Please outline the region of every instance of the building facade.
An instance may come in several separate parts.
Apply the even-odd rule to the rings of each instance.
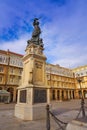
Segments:
[[[11,102],[15,102],[16,100],[17,92],[17,88],[19,85],[22,73],[23,66],[22,61],[22,57],[24,56],[10,51],[9,50],[5,51],[4,50],[0,50],[0,90],[4,89],[8,91],[9,93],[10,91],[11,97]]]
[[[82,95],[84,98],[87,98],[87,65],[83,66],[81,66],[73,69],[72,71],[74,72],[76,81],[75,80],[76,88],[76,96],[77,98],[81,98]],[[79,78],[81,82],[80,83],[78,82],[79,80]]]
[[[67,100],[76,98],[75,96],[76,90],[75,77],[73,72],[71,72],[73,71],[67,68],[61,67],[58,65],[46,64],[46,68],[47,80],[47,84],[50,88],[50,97],[51,101],[54,100]]]
[[[50,100],[52,101],[65,100],[76,99],[81,98],[81,92],[85,99],[86,97],[87,99],[87,66],[83,66],[72,69],[73,70],[64,67],[58,66],[60,65],[46,64],[46,71],[47,81],[47,85],[50,89]],[[9,51],[0,50],[0,90],[4,89],[11,93],[11,102],[16,102],[17,92],[17,87],[19,86],[22,74],[23,67],[23,63],[22,61],[23,55],[12,52],[8,50]],[[78,78],[79,76],[82,80],[81,84],[78,83]]]

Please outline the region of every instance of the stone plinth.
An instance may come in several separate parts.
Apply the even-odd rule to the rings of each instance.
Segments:
[[[42,104],[44,103],[40,104],[29,105],[25,104],[17,104],[15,108],[15,113],[16,117],[17,117],[24,120],[33,120],[42,119],[46,118],[46,104]]]
[[[23,58],[23,71],[21,84],[18,88],[18,92],[17,103],[15,107],[15,116],[24,120],[32,120],[41,119],[46,117],[46,104],[49,103],[49,88],[47,88],[47,83],[45,69],[45,64],[46,58],[43,53],[43,47],[36,45],[32,43],[33,44],[28,45],[26,49],[26,53],[24,57]]]

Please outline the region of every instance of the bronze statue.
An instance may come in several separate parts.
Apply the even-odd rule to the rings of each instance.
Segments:
[[[37,36],[38,40],[40,35],[41,31],[41,30],[39,26],[38,18],[35,18],[33,23],[34,29],[33,33],[32,34],[32,38],[36,38]]]
[[[28,46],[31,42],[37,45],[39,45],[43,47],[43,41],[41,37],[40,39],[41,30],[39,26],[39,20],[38,22],[39,19],[38,18],[34,18],[33,24],[34,28],[32,35],[32,36],[31,40],[28,40]]]

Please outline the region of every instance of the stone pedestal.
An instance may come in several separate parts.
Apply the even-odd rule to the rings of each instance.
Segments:
[[[46,109],[45,111],[46,107],[46,104],[39,104],[33,105],[21,104],[17,104],[15,108],[15,116],[21,119],[26,120],[33,120],[42,119],[46,118]]]
[[[24,57],[23,58],[23,71],[21,84],[18,88],[18,94],[17,103],[15,107],[15,116],[24,120],[32,120],[41,119],[46,117],[46,104],[49,103],[49,88],[47,88],[47,83],[45,69],[45,64],[46,58],[43,53],[43,47],[39,46],[40,45],[36,45],[32,43],[26,47],[26,53]]]

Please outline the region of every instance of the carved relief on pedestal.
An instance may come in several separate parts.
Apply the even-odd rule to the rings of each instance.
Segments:
[[[29,73],[29,78],[28,82],[29,84],[33,84],[33,68]]]
[[[37,46],[39,47],[35,48],[36,50],[35,49],[36,54],[43,54],[43,49],[42,51],[41,47]]]
[[[36,81],[43,82],[43,63],[38,61],[36,61],[35,64],[35,81],[38,82]]]
[[[32,42],[26,49],[26,55],[30,54],[34,54],[43,55],[43,50],[44,50],[41,46],[33,44]]]

